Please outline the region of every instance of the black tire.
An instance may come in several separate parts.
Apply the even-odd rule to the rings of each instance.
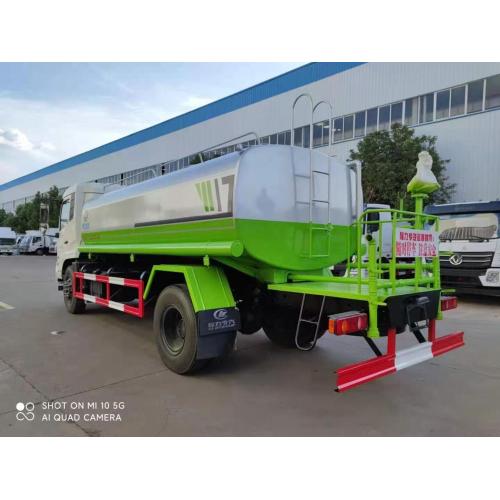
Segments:
[[[41,256],[45,254],[44,253],[43,249],[39,248],[40,249],[37,249],[35,253],[36,253],[37,256]]]
[[[162,360],[169,369],[179,374],[187,374],[199,369],[206,364],[207,360],[196,360],[197,351],[198,333],[196,316],[186,285],[180,284],[166,287],[160,294],[156,302],[154,313],[154,330],[158,349]]]
[[[295,339],[299,311],[295,308],[274,306],[268,309],[264,317],[263,329],[268,339],[275,344],[287,348],[296,348]],[[307,325],[303,324],[299,340],[301,345],[306,345],[311,342],[314,336],[314,330],[315,328],[312,324],[310,330],[306,330]],[[321,338],[325,332],[327,325],[326,318],[320,326],[317,338]]]
[[[80,299],[76,299],[72,294],[73,270],[69,266],[64,273],[63,286],[63,293],[64,301],[67,311],[72,314],[80,314],[85,312],[86,306],[85,302]]]

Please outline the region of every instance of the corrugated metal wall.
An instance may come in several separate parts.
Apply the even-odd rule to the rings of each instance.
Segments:
[[[316,101],[324,99],[333,103],[335,116],[346,114],[453,86],[491,75],[500,73],[500,63],[371,63],[356,66],[351,69],[295,88],[297,84],[328,74],[337,69],[327,65],[307,65],[303,71],[287,81],[293,90],[284,91],[284,86],[279,87],[279,78],[268,81],[263,89],[254,88],[237,95],[243,107],[232,110],[226,105],[225,112],[211,117],[200,123],[189,125],[189,112],[185,117],[187,128],[182,129],[129,146],[31,181],[0,191],[0,203],[28,196],[39,190],[43,191],[54,185],[65,186],[180,158],[250,131],[263,135],[279,132],[290,128],[292,101],[302,92],[310,92]],[[500,129],[500,110],[487,112],[418,126],[415,132],[437,135],[440,153],[451,160],[449,170],[450,180],[457,183],[456,201],[488,200],[500,197],[500,145],[498,140]],[[333,145],[333,151],[324,150],[345,160],[356,143],[355,139]],[[296,126],[308,123],[310,110],[304,100],[297,107]],[[316,113],[315,122],[328,117],[324,106]],[[134,135],[147,134],[147,130]],[[248,106],[244,102],[255,102]],[[256,96],[250,92],[260,92]]]

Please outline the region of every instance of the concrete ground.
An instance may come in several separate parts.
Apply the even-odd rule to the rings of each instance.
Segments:
[[[179,376],[167,370],[158,357],[153,336],[151,315],[143,320],[91,305],[84,315],[71,315],[66,312],[54,278],[55,257],[1,256],[0,261],[0,436],[198,436],[202,435],[217,436],[393,436],[500,435],[500,299],[462,298],[458,310],[449,312],[437,331],[444,333],[463,329],[466,333],[466,347],[341,394],[334,392],[336,368],[371,357],[371,352],[361,339],[324,336],[312,352],[284,350],[272,345],[262,332],[249,336],[239,335],[237,350],[222,366],[213,367],[193,376]],[[398,341],[411,342],[410,335],[398,336]],[[25,408],[16,405],[34,403]]]

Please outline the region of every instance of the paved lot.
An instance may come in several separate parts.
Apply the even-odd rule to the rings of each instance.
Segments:
[[[466,333],[466,347],[444,356],[342,394],[334,393],[334,369],[372,356],[361,339],[323,337],[314,351],[308,353],[284,350],[273,346],[262,333],[238,337],[238,350],[225,364],[193,376],[179,376],[167,370],[158,357],[153,337],[151,317],[141,320],[113,311],[92,306],[84,316],[67,315],[53,275],[54,257],[0,256],[0,315],[0,435],[130,436],[143,435],[335,435],[363,436],[434,435],[500,435],[500,299],[463,299],[458,310],[450,312],[438,328],[443,333],[463,329]],[[18,402],[34,402],[34,419],[30,421],[29,407],[20,414],[15,408]]]

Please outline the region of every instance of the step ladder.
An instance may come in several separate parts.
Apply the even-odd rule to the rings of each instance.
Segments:
[[[314,348],[316,344],[318,338],[321,320],[323,313],[326,296],[322,296],[321,304],[319,313],[317,319],[309,318],[308,319],[304,318],[304,307],[306,300],[307,295],[303,294],[300,311],[295,334],[295,344],[298,349],[304,351],[308,351]],[[300,341],[301,328],[304,323],[315,327],[313,338],[309,343],[305,344],[301,344]]]
[[[308,205],[308,228],[304,256],[310,258],[319,257],[328,257],[330,253],[330,238],[329,236],[331,224],[331,185],[330,164],[327,168],[327,172],[314,168],[312,151],[313,143],[314,113],[320,104],[325,104],[329,106],[330,110],[330,124],[329,141],[328,146],[331,147],[331,127],[333,123],[333,113],[331,104],[325,101],[321,101],[314,105],[313,100],[310,94],[305,93],[298,96],[295,100],[292,107],[291,136],[292,145],[294,145],[294,119],[295,107],[298,101],[302,98],[308,98],[311,105],[311,119],[309,127],[309,165],[308,174],[301,173],[297,173],[293,153],[292,158],[294,186],[295,205]],[[327,199],[321,199],[316,193],[316,189],[315,176],[321,176],[328,186]],[[299,199],[298,179],[308,179],[308,198],[304,200]],[[315,220],[314,211],[315,204],[321,204],[326,208],[327,214],[326,221],[320,220]],[[319,234],[323,235],[326,242],[326,252],[317,252],[315,248],[315,242],[319,241],[314,237]],[[321,225],[321,227],[314,227],[317,225]]]

